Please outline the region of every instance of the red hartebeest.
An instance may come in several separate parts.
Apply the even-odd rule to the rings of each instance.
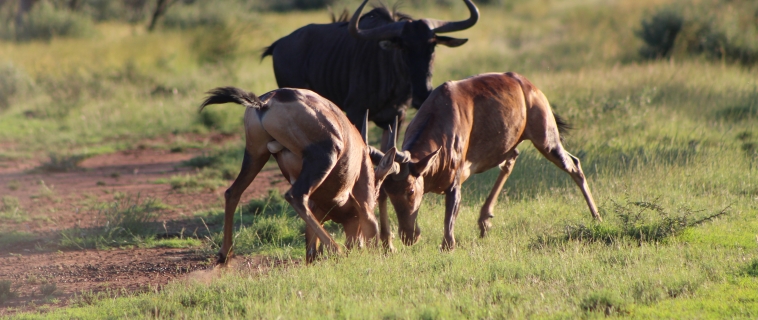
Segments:
[[[218,262],[225,263],[232,253],[233,216],[242,194],[260,171],[271,155],[275,158],[282,173],[293,187],[285,193],[285,198],[306,223],[306,260],[311,263],[318,254],[317,248],[319,239],[330,251],[339,252],[339,246],[322,227],[323,221],[332,220],[342,224],[346,234],[348,249],[366,238],[372,246],[377,244],[378,225],[373,213],[380,183],[390,172],[397,172],[398,166],[394,164],[395,148],[391,149],[380,161],[375,173],[372,168],[368,147],[361,135],[337,106],[311,91],[302,89],[278,89],[267,93],[259,98],[252,94],[233,87],[215,88],[209,92],[210,96],[201,104],[200,111],[207,105],[232,102],[246,106],[244,119],[246,143],[244,156],[240,173],[232,185],[225,193],[225,213],[223,239]]]
[[[568,173],[580,188],[594,218],[601,220],[578,159],[563,148],[559,129],[567,126],[552,110],[545,95],[523,76],[511,72],[482,74],[458,81],[447,82],[436,88],[422,106],[406,130],[402,152],[398,151],[395,160],[400,163],[400,172],[385,180],[382,188],[388,195],[397,213],[400,237],[407,246],[415,243],[420,235],[416,220],[423,193],[432,192],[446,194],[446,203],[443,249],[453,249],[455,245],[454,226],[461,199],[461,184],[473,173],[480,173],[499,165],[501,170],[496,182],[481,210],[478,223],[481,237],[485,236],[491,225],[489,221],[498,196],[514,165],[519,152],[516,148],[521,141],[530,140],[543,156]],[[378,160],[382,153],[372,148],[372,157]],[[386,221],[387,210],[382,210],[381,215],[382,222]]]

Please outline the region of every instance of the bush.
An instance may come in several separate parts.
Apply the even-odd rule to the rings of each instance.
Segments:
[[[23,93],[29,86],[30,81],[26,73],[16,67],[12,64],[8,63],[9,64],[0,65],[0,112],[10,108],[14,97],[15,97]]]
[[[533,246],[539,248],[545,245],[564,243],[568,241],[598,242],[610,244],[625,240],[631,240],[641,243],[656,243],[664,241],[669,238],[680,235],[686,230],[714,219],[728,213],[728,207],[717,213],[697,218],[693,216],[698,212],[687,208],[681,208],[679,213],[673,214],[655,202],[644,201],[629,201],[625,204],[613,203],[613,211],[619,219],[619,223],[594,224],[587,226],[583,224],[570,224],[565,227],[562,234],[557,236],[539,236]],[[606,216],[605,210],[601,209]]]
[[[646,46],[640,49],[640,54],[646,58],[660,58],[668,56],[672,49],[677,35],[681,29],[683,24],[683,17],[677,12],[670,9],[664,9],[655,13],[649,20],[643,19],[641,23],[643,27],[634,33],[645,42]]]
[[[85,37],[94,34],[94,24],[91,18],[83,14],[66,10],[60,10],[47,1],[42,1],[33,8],[23,19],[23,23],[20,28],[16,30],[16,40],[20,41],[39,40],[49,40],[55,37]]]
[[[595,292],[583,299],[580,303],[580,308],[584,311],[594,313],[600,312],[606,316],[621,315],[628,313],[625,309],[623,301],[617,296],[607,292]]]
[[[643,18],[641,22],[641,29],[634,33],[645,42],[645,46],[639,50],[642,58],[651,59],[665,57],[674,53],[693,56],[702,55],[709,59],[740,63],[744,65],[752,65],[758,63],[758,19],[754,19],[758,14],[758,4],[754,1],[735,0],[731,1],[719,0],[706,0],[696,4],[682,1],[673,6],[658,10],[649,19]]]

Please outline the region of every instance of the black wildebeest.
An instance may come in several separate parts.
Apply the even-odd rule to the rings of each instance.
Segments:
[[[402,121],[409,101],[418,108],[431,92],[432,65],[434,57],[434,49],[437,44],[454,47],[464,44],[468,40],[441,36],[437,34],[463,30],[472,27],[479,18],[478,8],[469,0],[464,0],[470,12],[470,19],[455,22],[426,19],[415,20],[406,15],[391,11],[384,7],[378,7],[361,16],[361,12],[368,0],[364,0],[349,22],[343,21],[327,24],[309,24],[276,41],[265,50],[261,58],[272,55],[275,74],[279,87],[306,88],[312,90],[340,106],[354,125],[360,125],[365,112],[369,110],[369,119],[386,130],[397,116]]]
[[[480,173],[499,165],[501,170],[495,184],[481,210],[478,224],[483,238],[490,227],[490,218],[499,193],[512,170],[519,152],[516,148],[521,141],[530,140],[543,156],[568,173],[580,188],[593,217],[601,220],[578,159],[563,148],[559,130],[566,126],[565,122],[554,114],[544,94],[523,76],[511,72],[482,74],[459,81],[446,82],[435,89],[424,103],[406,130],[403,148],[394,158],[400,163],[400,173],[391,175],[382,186],[396,210],[401,238],[406,245],[415,244],[420,234],[416,221],[423,194],[430,192],[445,194],[445,213],[443,249],[451,249],[455,247],[454,226],[461,200],[461,184],[472,174]],[[382,155],[378,150],[371,149],[373,158]]]
[[[323,228],[321,223],[330,220],[343,224],[346,235],[348,248],[367,239],[372,246],[377,244],[378,226],[373,212],[378,194],[379,185],[387,174],[398,169],[394,162],[395,148],[390,149],[385,157],[381,159],[375,173],[372,166],[369,149],[365,140],[337,106],[309,90],[301,89],[278,89],[267,93],[258,98],[253,94],[233,87],[215,88],[209,92],[210,96],[201,104],[200,111],[208,105],[233,102],[246,107],[244,118],[246,145],[241,170],[231,187],[225,193],[225,211],[223,239],[218,262],[225,263],[231,254],[232,246],[233,217],[243,191],[248,187],[271,156],[275,158],[284,177],[293,185],[286,193],[285,198],[306,223],[306,262],[312,262],[318,253],[317,248],[319,238],[330,251],[339,252],[339,246]]]
[[[368,0],[364,0],[355,12],[349,22],[344,21],[327,24],[309,24],[276,41],[265,50],[261,58],[272,55],[275,74],[279,87],[305,88],[310,89],[340,106],[354,125],[359,126],[367,109],[370,120],[383,129],[382,150],[386,150],[390,139],[389,128],[397,117],[402,125],[408,104],[418,107],[425,101],[431,91],[431,81],[435,48],[437,44],[452,47],[463,45],[468,40],[443,36],[439,34],[469,29],[478,22],[479,12],[471,0],[464,0],[470,14],[468,19],[460,21],[444,21],[432,19],[413,19],[406,15],[389,10],[385,7],[378,7],[361,16],[361,12]],[[381,224],[381,238],[385,245],[391,248],[388,222],[383,220]],[[383,195],[379,201],[381,209],[386,207],[386,199]]]

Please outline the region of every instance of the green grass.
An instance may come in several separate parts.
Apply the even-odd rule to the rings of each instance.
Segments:
[[[457,250],[446,254],[438,250],[442,238],[444,197],[427,194],[417,219],[423,232],[420,242],[411,247],[399,246],[395,254],[361,249],[305,267],[294,263],[257,272],[212,271],[220,275],[209,282],[173,282],[157,293],[140,293],[112,299],[96,299],[41,315],[25,314],[20,318],[209,318],[527,318],[592,318],[604,316],[642,318],[758,318],[757,238],[758,222],[758,83],[754,67],[673,53],[670,60],[644,61],[638,54],[644,43],[633,34],[644,19],[671,0],[613,1],[554,0],[483,7],[479,25],[453,36],[471,39],[462,48],[438,48],[433,84],[484,72],[513,70],[526,76],[545,93],[554,109],[574,125],[564,146],[579,157],[605,222],[594,223],[575,183],[526,142],[494,213],[490,236],[479,240],[476,221],[481,206],[497,176],[496,170],[471,177],[464,185],[463,203],[456,226]],[[99,24],[97,39],[55,39],[49,43],[0,44],[0,55],[9,60],[14,78],[35,80],[26,89],[19,84],[0,120],[0,141],[13,141],[13,155],[65,146],[72,150],[104,146],[119,150],[142,139],[178,133],[241,132],[241,107],[215,106],[206,117],[195,112],[206,90],[229,83],[260,94],[276,87],[269,59],[259,64],[256,51],[305,23],[328,21],[323,11],[260,14],[243,36],[233,30],[228,33],[236,54],[211,64],[194,45],[207,34],[193,29],[145,33],[137,28],[111,23]],[[303,253],[303,223],[277,193],[240,207],[235,216],[235,252],[302,261]],[[201,173],[186,180],[210,177],[219,181],[235,177],[240,162],[241,147],[215,150],[187,162]],[[221,207],[197,214],[209,225],[203,245],[209,257],[217,252],[222,216]],[[453,0],[451,7],[409,7],[410,13],[442,19],[459,19],[462,3]],[[143,239],[169,247],[197,241],[193,236],[182,240]],[[55,100],[65,100],[65,112],[57,113],[46,108]],[[330,231],[343,241],[339,227],[330,226]],[[716,16],[732,14],[726,4]]]
[[[152,198],[143,198],[139,195],[127,195],[119,194],[110,202],[96,205],[93,209],[97,222],[95,227],[87,228],[78,227],[64,230],[60,233],[61,238],[59,246],[63,248],[74,249],[96,248],[101,249],[112,247],[145,246],[149,247],[169,245],[170,242],[154,240],[159,230],[156,221],[161,210],[169,208],[159,200]],[[175,241],[175,245],[188,246],[186,242]]]

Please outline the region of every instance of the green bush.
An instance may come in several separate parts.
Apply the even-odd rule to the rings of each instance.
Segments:
[[[14,98],[22,94],[30,85],[30,80],[24,71],[9,63],[0,65],[0,112],[1,112],[11,107]]]
[[[663,9],[653,14],[650,20],[642,19],[642,28],[634,33],[645,42],[646,46],[640,49],[640,54],[646,58],[660,58],[668,56],[672,49],[677,35],[681,29],[683,24],[683,18],[680,13],[669,9]]]
[[[732,1],[720,0],[709,0],[695,3],[681,1],[653,13],[651,17],[642,19],[640,30],[635,31],[635,35],[645,42],[645,46],[640,49],[640,54],[643,58],[650,59],[665,57],[675,53],[692,56],[704,56],[709,59],[740,63],[744,65],[752,65],[758,63],[758,19],[754,19],[758,14],[758,5],[753,1],[736,0]]]
[[[54,5],[47,1],[42,1],[35,6],[23,19],[23,23],[16,31],[16,40],[20,41],[39,40],[49,40],[55,37],[84,37],[92,35],[95,31],[94,24],[91,18],[84,14],[62,9],[57,9]]]

